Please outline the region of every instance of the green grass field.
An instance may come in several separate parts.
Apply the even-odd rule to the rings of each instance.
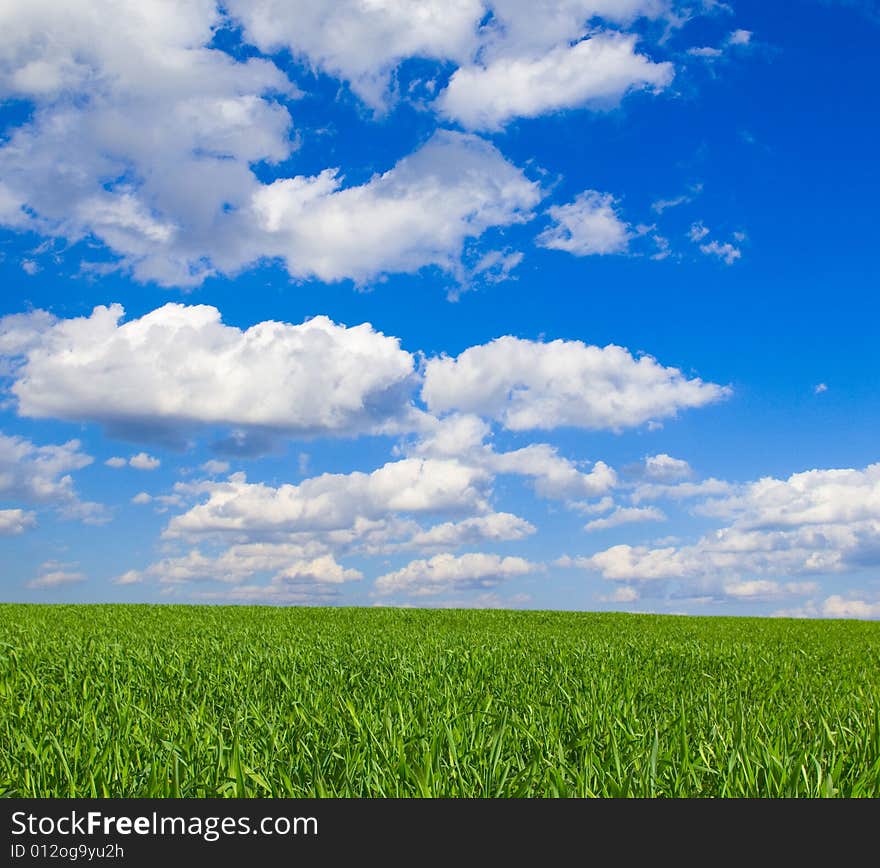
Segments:
[[[544,612],[138,606],[31,606],[0,604],[0,794],[8,797],[275,796],[880,796],[880,623],[865,623]]]

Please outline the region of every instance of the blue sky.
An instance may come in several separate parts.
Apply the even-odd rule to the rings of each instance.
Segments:
[[[792,4],[480,0],[410,4],[235,2],[76,2],[59,9],[47,0],[0,11],[0,271],[5,289],[0,322],[0,535],[3,600],[45,602],[135,601],[507,607],[880,618],[880,485],[876,231],[878,107],[874,58],[880,15],[875,4],[802,2]]]

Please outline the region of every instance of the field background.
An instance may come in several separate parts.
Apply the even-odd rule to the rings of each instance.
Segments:
[[[1,604],[0,614],[0,795],[8,797],[403,796],[880,796],[880,627],[878,623],[509,611],[153,606],[34,606]]]

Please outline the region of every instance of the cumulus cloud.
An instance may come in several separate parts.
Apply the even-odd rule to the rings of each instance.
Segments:
[[[112,580],[113,584],[126,586],[125,585],[139,584],[143,581],[143,577],[142,573],[136,570],[129,570]]]
[[[710,234],[710,229],[704,225],[700,220],[692,224],[687,234],[690,240],[699,247],[700,252],[704,255],[716,257],[729,266],[742,256],[742,250],[730,241],[722,243],[714,239],[705,241]],[[733,238],[738,244],[746,239],[745,233],[739,232],[733,232]]]
[[[600,595],[598,599],[603,602],[620,603],[628,603],[637,601],[640,596],[638,590],[631,586],[618,586],[612,593],[605,595]]]
[[[408,458],[387,464],[371,473],[325,474],[305,480],[298,485],[285,484],[276,488],[262,483],[248,483],[244,474],[235,474],[224,482],[205,482],[201,488],[208,499],[170,521],[167,536],[190,536],[208,533],[250,533],[281,534],[352,529],[360,522],[382,519],[396,513],[487,512],[486,489],[490,478],[486,471],[451,460]]]
[[[343,1],[319,8],[303,0],[232,0],[227,7],[243,24],[246,39],[268,54],[284,49],[311,65],[346,82],[373,109],[385,110],[394,96],[394,71],[406,58],[415,57],[440,61],[459,67],[446,97],[437,104],[440,111],[469,125],[493,126],[503,118],[520,113],[529,116],[557,108],[564,92],[564,105],[577,105],[604,97],[616,100],[631,87],[642,87],[667,74],[632,49],[633,36],[605,31],[587,42],[597,43],[573,52],[588,33],[590,20],[599,17],[615,25],[626,25],[640,15],[659,17],[668,11],[669,4],[660,0],[568,0],[527,4],[519,0],[428,0],[417,5]],[[497,64],[519,62],[517,82],[541,93],[530,100],[513,92]],[[565,76],[554,70],[548,56],[564,67]],[[478,92],[468,100],[468,86]]]
[[[214,582],[238,584],[264,573],[271,574],[271,581],[277,585],[302,583],[337,584],[362,579],[360,571],[346,568],[339,564],[331,554],[315,554],[315,546],[288,542],[280,543],[259,542],[234,545],[217,554],[204,554],[200,549],[193,549],[184,555],[166,558],[151,565],[143,571],[129,571],[116,580],[116,584],[131,584],[149,578],[164,584],[183,584],[193,582]]]
[[[613,196],[588,189],[577,196],[572,203],[549,208],[547,212],[555,224],[542,232],[536,239],[538,246],[561,250],[580,256],[621,253],[625,252],[632,234],[629,225],[620,219],[617,213]]]
[[[253,605],[258,604],[285,605],[308,605],[313,606],[330,604],[339,598],[339,591],[335,586],[323,584],[301,585],[291,585],[275,582],[264,584],[251,584],[231,586],[224,586],[220,589],[207,590],[200,587],[198,590],[189,590],[186,596],[191,600],[198,602],[221,602],[227,604]],[[166,588],[165,592],[179,593],[179,588]]]
[[[664,367],[650,356],[634,357],[624,348],[612,345],[602,348],[574,341],[539,342],[507,336],[466,350],[454,358],[444,356],[427,361],[422,396],[432,413],[458,410],[494,418],[510,430],[549,429],[566,426],[598,430],[618,430],[676,414],[680,409],[703,406],[729,396],[731,389],[684,375],[678,368]]]
[[[296,435],[350,435],[402,421],[408,416],[414,364],[412,355],[400,348],[398,340],[376,331],[368,324],[347,328],[320,316],[298,325],[266,321],[245,330],[223,324],[216,307],[170,304],[124,323],[122,306],[97,307],[89,317],[51,321],[38,311],[29,326],[19,317],[0,319],[0,340],[7,336],[6,349],[17,361],[12,389],[22,416],[97,422],[128,436],[157,434],[179,439],[181,431],[199,425],[228,425]]]
[[[293,96],[296,90],[273,63],[256,57],[240,61],[210,46],[222,16],[213,0],[182,4],[165,0],[80,0],[60,6],[50,0],[35,0],[26,5],[6,4],[0,12],[0,29],[5,34],[0,55],[0,93],[31,102],[35,110],[27,121],[12,131],[0,151],[1,220],[8,225],[75,240],[94,235],[122,257],[140,279],[183,285],[197,283],[214,270],[237,268],[251,253],[242,248],[249,234],[242,215],[259,184],[250,166],[260,161],[277,162],[289,156],[292,148],[290,115],[276,97]]]
[[[295,278],[364,281],[436,265],[463,282],[475,276],[463,265],[462,248],[490,228],[526,219],[541,194],[487,142],[447,131],[364,184],[346,187],[338,165],[309,176],[283,173],[303,134],[290,115],[301,93],[270,56],[288,50],[302,72],[319,70],[346,82],[366,104],[381,113],[401,96],[400,66],[409,60],[434,61],[433,67],[416,75],[406,97],[471,130],[497,130],[516,117],[528,118],[563,109],[613,107],[631,90],[661,91],[674,77],[672,63],[653,61],[627,27],[640,17],[664,18],[667,30],[685,21],[667,0],[544,0],[536,6],[516,0],[427,0],[418,4],[342,2],[317,6],[304,0],[199,0],[181,5],[170,0],[76,0],[61,8],[50,0],[36,0],[0,9],[0,96],[24,101],[30,109],[0,147],[0,224],[70,241],[100,241],[114,260],[83,264],[100,271],[117,267],[164,286],[195,286],[211,275],[232,275],[267,260],[281,259]],[[483,279],[503,279],[522,254],[506,250]],[[242,43],[224,51],[219,34]],[[729,41],[742,45],[744,31],[737,31]],[[484,261],[478,248],[466,261]]]
[[[880,619],[880,602],[871,602],[860,599],[846,598],[840,595],[831,595],[822,603],[822,615],[827,618],[870,619]]]
[[[254,214],[264,236],[264,251],[283,258],[291,275],[335,281],[350,277],[361,284],[384,272],[413,272],[430,265],[461,274],[460,260],[466,240],[479,237],[488,227],[509,225],[527,220],[543,195],[537,183],[528,180],[518,168],[507,162],[494,146],[474,136],[441,130],[416,152],[402,159],[395,167],[359,186],[343,188],[338,171],[329,169],[311,178],[282,179],[264,187],[254,196]]]
[[[576,463],[558,454],[557,449],[549,444],[537,443],[519,449],[506,452],[497,452],[487,440],[491,433],[490,426],[478,416],[454,413],[441,419],[426,420],[422,435],[418,441],[407,448],[411,454],[456,459],[494,475],[501,474],[521,475],[530,479],[537,493],[542,497],[567,500],[602,495],[617,484],[617,475],[613,468],[601,461],[594,462],[588,472],[584,468],[585,462]]]
[[[591,532],[615,528],[627,524],[649,521],[662,521],[666,519],[666,515],[660,510],[654,507],[639,508],[635,507],[619,507],[606,517],[590,521],[584,527],[584,531]]]
[[[703,187],[702,183],[698,183],[689,187],[688,192],[673,197],[668,199],[659,199],[653,202],[651,207],[657,214],[661,214],[668,209],[675,208],[693,201],[702,191]]]
[[[486,65],[463,66],[454,73],[435,104],[440,114],[473,130],[497,130],[514,117],[529,118],[564,109],[583,107],[601,108],[615,106],[625,94],[634,89],[660,90],[672,82],[673,68],[669,62],[656,63],[635,50],[636,37],[608,31],[573,44],[560,44],[538,55],[503,55],[495,58]]]
[[[486,542],[496,542],[518,540],[534,533],[536,529],[530,522],[512,514],[503,512],[474,517],[455,522],[444,522],[418,532],[406,543],[407,547],[429,550],[435,548],[454,548]]]
[[[692,223],[692,224],[688,232],[688,236],[691,241],[695,243],[699,242],[708,235],[711,231],[700,221]]]
[[[469,553],[458,556],[440,554],[428,560],[415,560],[398,570],[379,577],[375,583],[375,591],[382,596],[399,593],[410,596],[428,596],[459,590],[482,590],[495,587],[512,577],[528,574],[540,570],[541,566],[519,557],[503,557],[494,554]]]
[[[636,504],[645,501],[652,501],[666,499],[674,501],[729,494],[737,488],[729,482],[712,477],[698,482],[684,482],[673,484],[644,483],[637,485],[630,495],[631,501]]]
[[[255,165],[273,166],[288,158],[296,145],[285,101],[299,92],[272,61],[258,58],[238,59],[210,44],[225,15],[212,0],[181,5],[166,0],[114,3],[109,0],[78,0],[61,10],[47,0],[36,0],[26,8],[8,6],[0,15],[5,44],[0,51],[0,94],[29,101],[35,109],[0,148],[0,224],[72,240],[99,238],[138,279],[168,286],[195,286],[212,274],[232,274],[266,259],[281,258],[293,277],[364,281],[392,271],[414,272],[428,264],[459,272],[462,245],[491,227],[522,220],[541,194],[487,142],[450,132],[440,133],[415,153],[363,185],[345,188],[338,167],[312,176],[282,177],[264,184],[254,172]],[[281,7],[268,11],[275,46],[288,10]],[[402,6],[386,15],[394,31],[410,35]],[[245,17],[246,33],[262,34],[259,9]],[[325,18],[329,12],[313,10],[300,17]],[[444,3],[441,28],[452,16]]]
[[[729,519],[729,525],[709,533],[692,545],[659,547],[618,545],[585,559],[582,565],[599,571],[606,579],[631,581],[694,580],[719,583],[723,587],[762,588],[741,582],[772,580],[782,577],[856,572],[880,564],[880,463],[861,469],[813,470],[792,475],[788,479],[764,478],[741,488],[739,492],[703,503],[698,510],[704,515]]]
[[[13,376],[16,369],[31,348],[39,345],[45,332],[55,323],[55,318],[51,313],[41,310],[34,310],[22,313],[10,314],[0,318],[0,376]]]
[[[0,536],[11,536],[20,534],[36,525],[36,516],[34,512],[21,509],[0,509]]]
[[[83,573],[69,569],[65,565],[54,562],[48,562],[43,564],[39,575],[25,584],[26,588],[34,590],[50,590],[67,585],[78,584],[86,581],[86,577]]]
[[[700,251],[705,255],[714,256],[720,259],[727,265],[731,265],[742,256],[741,250],[729,242],[721,243],[715,240],[713,240],[705,244],[700,245]]]
[[[617,484],[617,476],[613,468],[601,461],[595,462],[588,473],[580,469],[572,462],[558,455],[556,448],[545,444],[533,444],[524,448],[504,453],[488,453],[485,458],[487,466],[496,472],[523,475],[533,479],[535,490],[540,496],[555,499],[571,499],[597,496],[606,492]]]
[[[802,595],[813,593],[819,588],[818,583],[804,582],[795,582],[781,583],[774,581],[761,579],[729,582],[723,585],[723,592],[730,597],[745,599],[775,599],[785,594]]]
[[[464,61],[478,48],[477,26],[485,11],[482,0],[427,0],[418,4],[366,3],[350,0],[317,6],[307,0],[230,0],[227,6],[244,26],[246,39],[268,54],[287,48],[297,57],[335,77],[345,80],[368,105],[381,110],[388,105],[393,71],[405,58],[415,57]]]
[[[222,601],[234,603],[316,604],[330,602],[338,593],[338,589],[343,583],[362,580],[363,576],[359,570],[344,567],[330,554],[314,554],[315,546],[292,543],[250,543],[231,546],[218,553],[207,555],[195,548],[183,555],[163,559],[140,571],[131,570],[114,579],[114,584],[127,585],[155,581],[164,587],[164,593],[179,594],[182,590],[190,599]],[[268,581],[259,581],[262,575],[269,575]]]
[[[81,444],[77,439],[58,445],[39,446],[23,437],[0,434],[0,497],[32,503],[51,505],[68,517],[100,522],[104,517],[104,510],[99,504],[81,501],[76,493],[71,473],[92,464],[93,458],[81,451]]]
[[[750,45],[752,35],[751,31],[740,29],[736,29],[728,34],[719,46],[698,46],[689,48],[687,52],[689,55],[711,60],[715,60],[721,57],[733,49]]]
[[[692,475],[692,471],[687,461],[675,458],[665,453],[661,453],[651,456],[647,456],[644,461],[644,473],[647,478],[653,481],[666,482],[687,478]]]
[[[147,471],[157,469],[162,463],[159,459],[144,452],[140,452],[132,456],[129,460],[129,465],[136,469]]]

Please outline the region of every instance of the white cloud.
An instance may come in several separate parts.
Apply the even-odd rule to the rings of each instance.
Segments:
[[[699,221],[692,224],[688,232],[688,236],[693,243],[697,243],[708,235],[710,231],[702,222]]]
[[[699,47],[690,47],[687,52],[690,55],[705,58],[713,59],[719,57],[723,54],[723,50],[719,48],[708,46],[703,46]]]
[[[845,598],[839,595],[831,595],[822,603],[822,615],[827,618],[872,619],[880,619],[880,602],[869,602],[861,599]]]
[[[153,498],[151,495],[145,492],[140,492],[132,497],[131,501],[133,504],[142,505],[152,502]]]
[[[257,542],[233,545],[216,554],[204,554],[200,549],[192,549],[185,554],[165,558],[140,571],[132,571],[125,575],[137,576],[139,581],[148,578],[157,580],[164,584],[173,584],[197,581],[211,581],[231,583],[239,583],[259,573],[270,573],[276,576],[286,569],[303,570],[303,565],[324,557],[323,553],[316,554],[314,547],[287,542],[280,543]]]
[[[817,384],[814,388],[814,393],[818,395],[823,393],[828,390],[828,386],[824,382]]]
[[[666,515],[659,509],[652,507],[641,508],[635,507],[619,507],[612,513],[606,517],[590,521],[584,527],[585,531],[592,532],[614,528],[622,525],[647,521],[661,521],[666,520]]]
[[[249,257],[247,223],[242,216],[259,184],[250,166],[260,161],[279,162],[292,151],[290,115],[274,96],[295,94],[295,89],[277,67],[263,59],[234,60],[230,54],[208,47],[222,18],[213,0],[196,0],[186,4],[165,0],[80,0],[60,6],[51,0],[33,0],[25,5],[5,4],[0,11],[0,95],[31,101],[35,109],[29,121],[12,130],[0,151],[1,217],[7,224],[76,240],[95,235],[121,256],[140,279],[182,285],[198,283],[213,270],[229,271]]]
[[[434,414],[456,409],[497,419],[510,430],[549,429],[566,426],[598,430],[619,430],[662,417],[674,416],[679,409],[703,406],[729,396],[731,389],[695,378],[689,379],[678,369],[662,366],[650,356],[635,358],[624,348],[612,345],[602,348],[577,341],[556,340],[547,343],[506,336],[487,344],[471,347],[456,357],[431,358],[426,364],[422,397]]]
[[[305,585],[301,584],[290,585],[278,582],[271,582],[267,584],[257,584],[226,586],[218,590],[191,590],[187,595],[188,599],[200,602],[217,602],[248,605],[262,604],[279,605],[327,605],[339,597],[339,590],[332,585],[318,584]],[[164,590],[177,592],[179,588],[167,588]]]
[[[713,240],[705,244],[700,245],[700,251],[704,254],[718,257],[727,265],[732,265],[737,259],[741,258],[741,250],[729,242],[721,243],[715,240]]]
[[[475,75],[481,70],[470,65],[477,57],[488,59],[488,75],[499,78],[495,62],[516,59],[536,66],[520,73],[534,87],[540,87],[553,108],[553,94],[547,92],[552,71],[540,68],[540,59],[587,36],[589,20],[598,16],[616,25],[626,25],[641,14],[656,18],[666,13],[669,4],[660,0],[572,0],[532,3],[512,0],[426,0],[417,4],[369,3],[347,0],[319,7],[305,0],[231,0],[227,7],[243,23],[246,38],[265,52],[272,53],[285,48],[308,64],[345,81],[372,108],[384,111],[394,97],[395,70],[406,58],[415,57],[449,62]],[[594,48],[589,58],[580,55],[581,65],[568,58],[562,60],[569,72],[568,78],[557,77],[556,84],[575,100],[597,95],[604,89],[622,93],[631,85],[639,85],[642,75],[657,76],[657,71],[643,72],[640,62],[629,58],[621,49],[621,57],[603,56]],[[505,90],[490,90],[482,83],[480,93],[486,100],[503,100],[506,112],[522,104]],[[453,97],[467,107],[464,80],[460,78]],[[610,41],[632,37],[605,33],[600,38]]]
[[[477,416],[462,414],[452,414],[442,419],[426,420],[421,438],[407,449],[412,455],[457,459],[471,466],[478,467],[491,474],[512,474],[530,478],[537,493],[542,497],[569,500],[573,498],[599,496],[617,485],[617,476],[613,468],[600,461],[594,463],[587,473],[582,468],[584,461],[577,464],[559,455],[556,448],[547,444],[535,443],[520,449],[499,453],[485,440],[492,434],[489,425]]]
[[[230,470],[230,466],[229,462],[212,459],[202,464],[200,468],[211,476],[226,474]]]
[[[147,471],[157,469],[162,463],[159,459],[144,452],[140,452],[132,456],[129,460],[129,465],[136,469]]]
[[[456,522],[446,522],[418,532],[406,543],[406,547],[428,550],[434,548],[454,548],[486,542],[498,542],[522,539],[534,533],[536,529],[531,523],[515,515],[502,512],[473,517]]]
[[[365,282],[389,271],[413,272],[431,264],[460,274],[462,245],[492,226],[523,220],[541,193],[488,143],[454,133],[438,133],[427,145],[364,185],[343,189],[339,169],[329,168],[312,177],[283,177],[264,185],[253,172],[256,164],[274,165],[288,158],[295,147],[291,117],[281,101],[299,93],[275,64],[265,59],[237,60],[224,51],[208,47],[224,17],[213,0],[201,0],[183,5],[166,0],[78,0],[61,10],[49,0],[35,0],[26,8],[7,6],[0,14],[4,43],[0,51],[0,94],[29,100],[36,107],[31,118],[12,130],[0,153],[0,223],[74,241],[97,237],[140,279],[166,286],[195,286],[212,274],[230,275],[268,258],[283,258],[294,277]],[[395,32],[408,35],[401,48],[419,49],[402,6],[386,16]],[[272,43],[278,45],[287,11],[271,8]],[[345,50],[350,56],[358,36],[348,24]],[[445,3],[443,15],[435,11],[441,31],[452,16]],[[263,33],[256,8],[248,32]],[[325,19],[329,12],[313,10],[300,18]]]
[[[651,501],[665,499],[677,501],[705,496],[723,495],[732,493],[736,488],[730,483],[713,477],[696,483],[686,482],[674,484],[658,484],[650,483],[638,485],[630,495],[631,501],[635,504],[645,501]]]
[[[103,509],[100,505],[79,500],[75,490],[71,472],[81,469],[92,463],[92,457],[82,452],[79,440],[72,440],[60,445],[39,446],[23,437],[0,434],[0,496],[5,498],[55,506],[67,517],[98,521],[103,517]]]
[[[595,554],[581,564],[600,571],[607,579],[642,581],[665,580],[694,580],[735,587],[744,581],[761,581],[786,576],[850,573],[880,564],[880,463],[861,470],[849,469],[814,470],[792,475],[787,479],[765,478],[740,488],[739,493],[706,502],[698,509],[702,514],[730,519],[729,525],[705,535],[693,545],[656,547],[620,545]]]
[[[692,475],[692,471],[687,461],[675,458],[664,453],[648,456],[644,460],[645,468],[645,476],[652,481],[667,482],[687,478]]]
[[[686,52],[690,55],[707,59],[714,60],[720,57],[734,48],[741,48],[750,44],[752,35],[750,31],[742,29],[737,29],[728,34],[719,47],[709,46],[692,47]]]
[[[540,570],[542,566],[518,557],[502,557],[494,554],[469,553],[458,556],[440,554],[428,560],[415,560],[398,570],[379,577],[375,583],[376,592],[381,595],[399,593],[411,596],[428,596],[459,590],[480,590],[495,587],[511,577],[524,575]]]
[[[202,424],[241,426],[282,433],[347,435],[399,422],[408,416],[414,358],[400,348],[398,340],[376,331],[368,324],[347,328],[320,316],[298,325],[266,321],[245,330],[223,324],[216,307],[168,304],[137,319],[122,323],[123,309],[118,305],[96,308],[90,317],[49,322],[41,313],[33,315],[42,331],[39,337],[16,317],[10,331],[21,336],[23,348],[12,388],[21,416],[98,422],[130,436],[160,432],[180,438],[180,429]],[[0,320],[0,340],[6,332],[6,318]],[[7,342],[10,353],[17,351],[11,337]]]
[[[702,183],[698,183],[691,186],[688,192],[668,199],[659,199],[653,202],[651,206],[654,211],[658,214],[662,214],[665,210],[687,204],[693,201],[695,197],[702,192],[703,187]]]
[[[117,578],[114,583],[125,585],[152,580],[166,586],[180,586],[192,583],[219,583],[236,587],[216,592],[199,592],[200,596],[216,594],[218,599],[288,602],[295,596],[326,593],[327,589],[348,582],[361,580],[363,576],[359,570],[344,567],[330,554],[318,552],[315,544],[257,542],[233,545],[215,555],[206,555],[198,549],[191,550],[184,555],[166,558],[140,571],[130,570]],[[269,584],[243,584],[262,574],[270,575]]]
[[[626,252],[629,240],[632,236],[631,227],[620,219],[615,209],[614,197],[594,190],[587,190],[577,196],[572,203],[549,208],[547,213],[555,221],[555,225],[544,230],[535,240],[538,245],[548,248],[561,250],[580,256],[622,253]]]
[[[227,7],[244,25],[246,38],[265,52],[273,53],[287,47],[295,57],[304,58],[309,64],[349,83],[354,91],[370,106],[381,109],[387,106],[393,71],[407,57],[419,57],[464,61],[478,48],[477,26],[485,11],[482,0],[424,0],[417,4],[364,2],[345,0],[325,5],[302,0],[230,0]]]
[[[599,501],[593,502],[581,501],[583,502],[572,501],[567,505],[572,509],[585,515],[597,515],[608,512],[615,507],[614,499],[610,496],[604,496]]]
[[[124,573],[113,580],[113,584],[123,585],[140,584],[143,580],[143,576],[138,570],[129,570]]]
[[[605,32],[572,44],[561,44],[544,51],[539,55],[506,55],[494,58],[488,64],[464,66],[455,71],[435,104],[441,115],[476,130],[497,130],[510,120],[518,117],[529,118],[564,109],[587,107],[606,108],[616,105],[625,94],[634,89],[661,90],[671,82],[674,73],[671,62],[655,63],[635,50],[636,36]]]
[[[294,562],[283,568],[276,577],[279,581],[289,583],[310,582],[334,584],[339,584],[348,581],[360,580],[364,576],[358,570],[345,568],[338,564],[331,555],[325,555],[308,561],[303,560]]]
[[[55,569],[44,565],[43,571],[35,578],[25,584],[25,588],[37,590],[49,590],[71,584],[78,584],[86,581],[86,576],[81,572],[62,569]]]
[[[0,536],[8,536],[17,535],[36,525],[36,517],[34,512],[20,509],[0,509]]]
[[[724,583],[723,590],[726,595],[737,598],[753,598],[770,599],[777,598],[785,594],[802,595],[813,593],[819,588],[818,583],[806,582],[799,582],[781,583],[770,580],[747,580]]]
[[[585,473],[572,462],[558,455],[555,448],[546,444],[533,444],[524,448],[504,453],[492,453],[486,456],[486,465],[496,472],[521,475],[533,478],[536,491],[540,496],[555,499],[569,499],[598,496],[613,488],[617,482],[617,476],[613,468],[601,461],[595,462],[589,472]]]
[[[530,181],[492,145],[474,136],[441,130],[416,152],[402,159],[397,165],[360,186],[343,188],[337,170],[327,169],[317,176],[278,180],[262,188],[254,197],[254,212],[263,236],[261,253],[282,256],[291,275],[333,281],[350,278],[361,284],[385,272],[413,273],[430,265],[458,274],[465,241],[481,236],[488,228],[527,221],[542,195],[538,184]]]
[[[47,330],[56,322],[56,318],[49,312],[41,310],[35,310],[22,313],[10,314],[0,318],[0,376],[8,376],[14,374],[18,362],[33,347],[38,346]]]
[[[119,469],[126,466],[128,464],[127,460],[123,457],[118,456],[114,456],[104,461],[105,465],[114,469]]]
[[[618,586],[611,594],[599,596],[599,600],[603,602],[622,603],[628,603],[637,601],[640,596],[638,590],[631,586]]]
[[[202,489],[208,499],[170,521],[166,534],[170,536],[191,536],[208,533],[283,534],[354,529],[359,522],[383,519],[395,513],[472,512],[489,511],[485,497],[490,475],[486,471],[451,460],[408,458],[387,464],[371,473],[327,474],[305,480],[298,485],[285,484],[277,487],[247,482],[243,474],[234,474],[226,482],[203,482]]]

